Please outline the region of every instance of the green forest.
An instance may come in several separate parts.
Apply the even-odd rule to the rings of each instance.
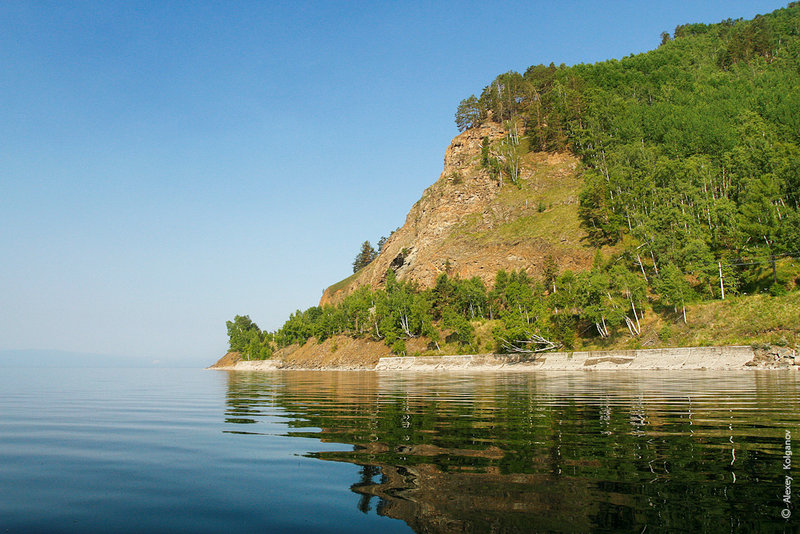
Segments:
[[[518,181],[520,156],[528,151],[568,151],[582,158],[584,183],[578,212],[591,245],[599,249],[592,269],[584,272],[560,272],[552,259],[539,280],[520,272],[498,272],[490,289],[477,279],[465,280],[441,275],[433,288],[424,290],[396,279],[390,270],[384,289],[360,288],[337,306],[315,307],[294,313],[277,332],[262,332],[246,315],[227,322],[231,349],[254,359],[265,358],[281,347],[340,334],[384,340],[396,354],[405,354],[405,339],[424,335],[436,351],[446,342],[462,351],[522,352],[572,347],[586,339],[641,335],[644,311],[669,315],[671,321],[686,322],[686,304],[762,292],[777,298],[798,288],[798,273],[793,261],[800,248],[800,2],[752,20],[726,20],[716,24],[685,24],[661,35],[661,45],[649,52],[589,65],[533,65],[522,74],[512,71],[499,75],[479,94],[461,100],[455,115],[457,127],[463,131],[491,121],[506,126],[508,137],[496,143],[485,142],[481,164],[494,176],[512,186]],[[353,266],[359,269],[373,257],[365,247]],[[490,325],[491,344],[475,334],[480,325]],[[613,253],[600,255],[601,246]]]

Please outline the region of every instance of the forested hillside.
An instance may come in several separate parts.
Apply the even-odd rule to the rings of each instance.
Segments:
[[[595,64],[564,67],[533,65],[523,74],[512,72],[501,74],[477,98],[472,96],[461,102],[455,119],[460,128],[471,128],[489,120],[525,124],[530,150],[569,150],[581,157],[587,168],[579,215],[595,244],[625,242],[626,250],[647,258],[645,268],[656,274],[661,265],[673,264],[684,274],[693,274],[705,285],[718,274],[717,261],[721,261],[732,290],[747,282],[747,272],[737,268],[742,264],[797,253],[800,178],[800,4],[794,2],[786,8],[751,21],[727,20],[715,25],[691,24],[676,27],[673,38],[664,32],[660,48],[647,53]],[[712,296],[714,288],[699,288]]]
[[[763,339],[768,333],[796,345],[800,318],[795,291],[798,285],[797,255],[800,248],[800,2],[750,21],[728,20],[715,24],[687,24],[661,36],[661,46],[650,52],[591,65],[561,66],[533,65],[523,73],[511,72],[500,75],[477,96],[466,97],[457,108],[456,123],[464,131],[495,123],[507,132],[501,139],[485,139],[479,165],[504,187],[520,187],[520,164],[529,152],[571,152],[581,159],[583,168],[579,215],[589,243],[598,249],[592,269],[574,272],[565,269],[552,259],[536,278],[523,271],[497,273],[492,285],[477,278],[465,280],[442,273],[432,288],[423,289],[388,272],[383,288],[362,287],[335,306],[321,306],[293,314],[279,331],[265,334],[243,316],[228,324],[232,348],[252,358],[268,357],[280,347],[341,334],[385,340],[396,354],[405,354],[405,339],[424,335],[433,351],[470,352],[493,350],[501,352],[584,346],[625,338],[636,345],[656,323],[659,333],[650,332],[647,343],[676,343],[673,331],[687,323],[688,304],[727,300],[719,318],[735,319],[729,300],[762,292],[757,310],[782,309],[762,331],[728,341]]]

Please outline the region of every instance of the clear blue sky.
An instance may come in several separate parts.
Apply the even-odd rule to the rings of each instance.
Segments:
[[[710,22],[765,13],[786,5],[778,1],[625,2],[468,2],[238,2],[6,1],[0,10],[0,349],[61,349],[203,365],[226,351],[225,320],[246,313],[264,329],[278,329],[290,312],[317,304],[323,288],[351,274],[352,260],[365,238],[373,242],[403,224],[408,209],[441,172],[444,149],[457,132],[452,117],[459,101],[487,85],[497,74],[539,63],[589,63],[653,49],[661,32],[686,22]]]

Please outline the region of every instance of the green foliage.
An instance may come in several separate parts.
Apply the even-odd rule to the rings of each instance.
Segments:
[[[544,286],[546,291],[551,292],[555,291],[555,284],[558,274],[558,266],[552,254],[548,254],[545,258],[542,270]]]
[[[336,334],[381,340],[396,354],[407,353],[406,344],[409,339],[423,335],[436,345],[444,332],[451,349],[464,353],[478,350],[479,341],[475,329],[482,329],[482,347],[488,341],[485,336],[491,331],[495,350],[502,352],[530,349],[562,347],[571,351],[576,345],[590,343],[595,335],[604,343],[629,334],[633,338],[643,335],[645,310],[651,310],[687,321],[685,307],[699,298],[705,287],[697,271],[693,274],[684,271],[672,262],[661,265],[658,275],[645,280],[641,265],[626,252],[604,260],[600,255],[591,270],[578,273],[566,271],[557,276],[553,271],[543,280],[534,279],[524,271],[497,271],[493,286],[489,290],[479,278],[464,280],[441,273],[432,289],[420,290],[415,284],[398,280],[393,270],[387,271],[385,287],[376,290],[364,285],[349,295],[337,306],[317,306],[291,314],[281,329],[273,333],[261,332],[246,315],[227,322],[232,350],[239,350],[248,359],[270,357],[275,347],[306,343],[313,338],[320,342]],[[777,300],[787,292],[788,281],[797,277],[797,267],[786,262],[779,270],[783,283],[767,287]],[[735,295],[735,283],[728,272],[733,266],[722,266],[728,295]],[[675,341],[670,325],[656,332],[661,341]],[[787,322],[794,311],[787,311],[772,322]]]
[[[492,146],[488,137],[484,137],[481,146],[481,167],[486,170],[487,170],[491,178],[498,180],[499,181],[503,166],[497,155],[492,152]]]
[[[662,268],[656,287],[659,292],[662,301],[665,305],[673,307],[676,314],[680,305],[684,313],[684,322],[686,321],[685,314],[685,304],[692,299],[693,291],[686,279],[684,275],[675,264],[670,263]]]
[[[671,338],[673,334],[672,326],[666,325],[660,329],[658,335],[659,339],[663,342],[668,342]]]
[[[478,100],[474,95],[473,95],[463,100],[462,100],[457,109],[455,118],[458,129],[462,131],[479,125],[481,120],[481,111]]]
[[[568,314],[554,314],[551,318],[552,326],[550,339],[561,344],[565,350],[570,350],[574,349],[577,337],[576,332],[577,321],[575,317]]]
[[[719,261],[727,264],[732,287],[752,283],[747,270],[734,267],[798,254],[800,238],[800,88],[800,4],[795,3],[750,21],[728,19],[717,24],[685,24],[674,29],[674,40],[663,32],[660,46],[651,52],[589,65],[563,66],[534,65],[521,74],[512,71],[498,76],[471,105],[480,111],[481,121],[525,123],[528,147],[543,151],[568,149],[582,157],[586,169],[578,213],[591,245],[600,246],[625,242],[627,248],[649,258],[647,276],[658,277],[659,264],[672,263],[690,278],[698,293],[707,298],[719,298]],[[507,138],[492,151],[485,140],[480,163],[495,176],[504,175],[514,182]]]
[[[406,356],[406,347],[405,343],[402,339],[398,339],[391,345],[391,349],[394,354],[401,356]]]
[[[451,309],[447,309],[443,316],[443,324],[444,328],[454,331],[447,339],[448,342],[456,342],[462,346],[469,345],[473,342],[474,333],[474,329],[471,323],[462,315],[457,313]]]
[[[751,21],[737,23],[729,34],[726,45],[718,54],[717,63],[721,68],[726,69],[741,61],[747,61],[759,56],[764,57],[769,55],[772,49],[776,44],[772,25],[762,17]]]
[[[524,148],[520,143],[516,121],[509,121],[508,125],[509,133],[500,143],[497,159],[499,163],[499,167],[507,177],[509,181],[515,185],[519,185],[519,175],[522,155],[524,154]]]
[[[227,321],[226,323],[229,340],[229,351],[243,352],[248,342],[250,331],[258,331],[258,328],[247,315],[243,316],[236,315],[233,321]]]
[[[369,241],[365,241],[362,245],[360,250],[353,262],[353,272],[356,273],[368,265],[377,257],[377,253],[370,243]]]
[[[778,284],[773,284],[770,288],[769,292],[771,296],[776,296],[774,297],[786,295],[787,291],[785,287],[785,286]]]
[[[229,351],[240,353],[245,360],[259,360],[269,358],[272,356],[274,350],[272,345],[273,335],[267,332],[262,332],[256,324],[254,324],[248,315],[242,316],[236,315],[233,321],[227,321],[226,323],[229,340]]]

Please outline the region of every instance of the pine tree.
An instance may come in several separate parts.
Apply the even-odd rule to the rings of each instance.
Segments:
[[[473,95],[468,98],[462,100],[457,109],[455,120],[459,131],[463,131],[480,125],[481,117],[481,112],[477,98]]]
[[[377,253],[368,240],[362,244],[360,252],[357,255],[353,263],[353,272],[355,273],[365,267],[377,257]]]

